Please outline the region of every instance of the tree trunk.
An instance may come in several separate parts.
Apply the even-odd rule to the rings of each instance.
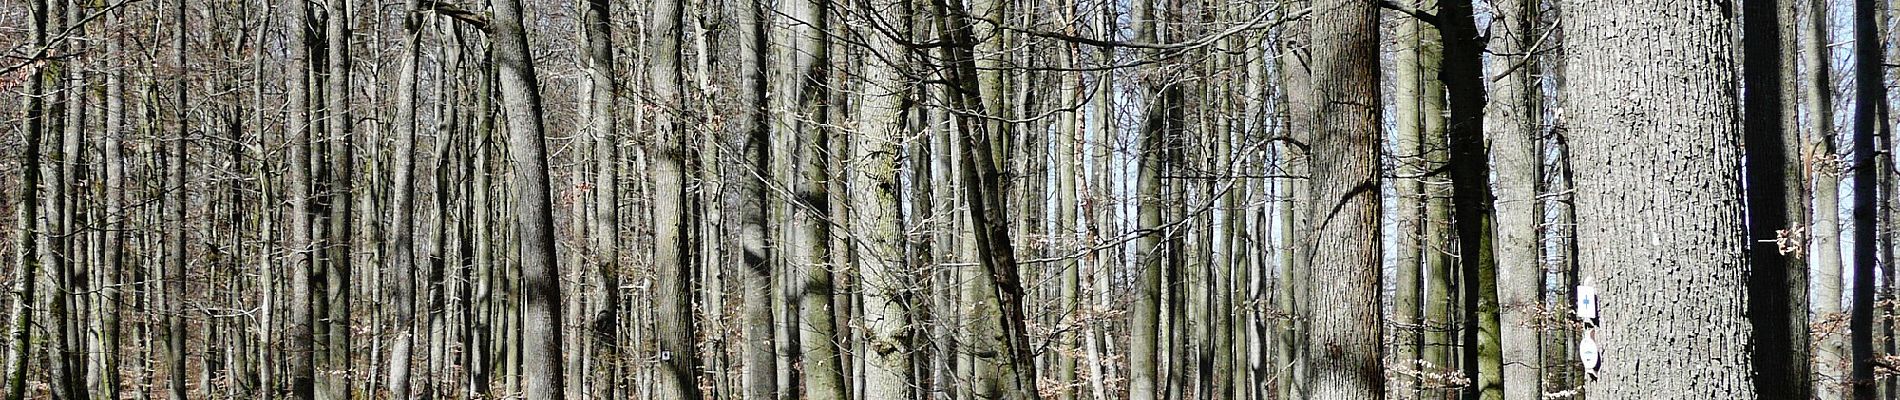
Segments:
[[[102,305],[100,362],[93,371],[100,376],[99,385],[89,389],[106,399],[119,399],[121,394],[120,376],[121,322],[122,300],[121,277],[126,257],[124,253],[126,217],[125,202],[126,167],[123,153],[125,130],[125,70],[107,71],[105,93],[106,107],[103,150],[105,163],[104,204],[103,258],[99,264],[106,269],[101,274]],[[106,40],[106,54],[123,57],[123,37],[114,37]],[[108,19],[115,24],[123,23],[123,16],[115,14]],[[267,316],[270,302],[266,301],[264,309]]]
[[[1856,0],[1854,9],[1855,75],[1855,96],[1853,146],[1851,166],[1853,170],[1852,185],[1854,247],[1852,247],[1854,279],[1851,297],[1853,304],[1850,320],[1852,355],[1852,391],[1854,399],[1873,399],[1876,395],[1877,383],[1873,362],[1876,355],[1873,332],[1876,299],[1875,276],[1879,254],[1878,214],[1880,213],[1876,174],[1880,172],[1877,165],[1876,141],[1884,123],[1881,113],[1881,104],[1886,97],[1884,83],[1883,50],[1879,36],[1880,7],[1876,0]]]
[[[327,326],[322,359],[325,364],[318,380],[320,399],[346,399],[350,397],[352,355],[351,294],[351,281],[353,254],[352,216],[355,157],[352,113],[349,108],[351,91],[350,18],[349,1],[334,0],[327,2],[329,7],[326,20],[327,59],[325,115],[330,142],[331,165],[329,233],[326,268],[323,273],[327,315],[323,316]]]
[[[166,239],[164,290],[165,355],[169,384],[166,392],[172,400],[189,399],[186,383],[187,369],[185,357],[187,333],[182,317],[184,313],[186,251],[185,240],[188,189],[185,164],[189,129],[188,79],[186,75],[180,75],[175,80],[176,97],[173,105],[177,124],[175,137],[171,137],[171,158],[166,186],[170,192],[166,195],[168,227]],[[186,27],[187,3],[183,0],[178,1],[173,17],[178,28],[173,37],[174,66],[182,72],[186,69]]]
[[[945,73],[954,93],[951,97],[952,107],[958,111],[960,177],[978,261],[991,284],[1001,327],[996,353],[1006,361],[1004,398],[1034,400],[1040,398],[1036,383],[1036,371],[1028,336],[1023,300],[1024,294],[1006,215],[1009,209],[1004,200],[1002,176],[995,156],[996,138],[1009,137],[1008,132],[990,132],[990,121],[977,117],[986,113],[974,50],[977,42],[972,23],[965,16],[965,8],[960,0],[932,0],[939,23],[939,39],[946,43],[941,49],[948,68]],[[991,303],[983,302],[978,307],[988,307]]]
[[[1530,0],[1504,0],[1492,3],[1495,24],[1489,51],[1496,56],[1485,72],[1495,79],[1484,113],[1484,136],[1491,150],[1490,157],[1495,169],[1495,189],[1497,294],[1499,301],[1503,395],[1504,399],[1538,399],[1543,395],[1540,371],[1538,313],[1543,304],[1539,229],[1542,220],[1538,212],[1537,188],[1541,163],[1536,140],[1541,131],[1540,88],[1534,76],[1533,46],[1539,36],[1533,20],[1540,4]]]
[[[1380,106],[1369,100],[1379,98],[1377,6],[1370,1],[1352,0],[1315,0],[1313,9],[1333,11],[1312,14],[1312,59],[1315,133],[1311,145],[1313,207],[1309,210],[1313,228],[1302,250],[1312,269],[1306,285],[1313,295],[1303,313],[1308,322],[1303,361],[1308,371],[1304,378],[1303,398],[1327,400],[1361,399],[1376,400],[1385,398],[1381,337],[1383,325],[1379,229],[1379,156]]]
[[[1135,275],[1136,297],[1131,312],[1129,340],[1130,396],[1131,400],[1152,400],[1166,398],[1167,375],[1163,373],[1165,346],[1162,313],[1165,307],[1164,270],[1173,258],[1167,246],[1168,237],[1174,229],[1163,225],[1168,202],[1162,176],[1168,173],[1167,154],[1169,141],[1165,111],[1174,105],[1168,103],[1171,85],[1149,81],[1141,84],[1146,103],[1141,113],[1139,164],[1137,174],[1137,224],[1141,234],[1136,244]],[[1133,0],[1131,18],[1135,41],[1156,43],[1160,22],[1156,14],[1154,0]],[[1149,67],[1143,73],[1160,74],[1160,68]],[[1143,54],[1153,58],[1159,52],[1149,51]]]
[[[870,49],[885,58],[867,58],[863,63],[864,97],[859,104],[858,141],[851,146],[856,167],[850,178],[851,202],[854,206],[853,231],[865,236],[857,256],[864,306],[862,324],[867,331],[863,392],[861,399],[911,399],[912,372],[910,332],[914,330],[905,299],[913,283],[904,267],[905,241],[899,199],[898,159],[899,143],[908,137],[909,125],[905,123],[909,92],[901,74],[905,71],[906,52],[896,42],[900,39],[882,35],[868,35]],[[867,5],[876,9],[900,13],[897,20],[908,20],[905,0],[881,0]],[[906,27],[897,27],[901,35]]]
[[[548,400],[564,398],[560,316],[562,307],[553,219],[548,165],[542,117],[544,113],[534,66],[523,27],[519,0],[494,0],[490,3],[493,13],[494,56],[499,70],[499,85],[510,138],[509,152],[513,159],[521,275],[524,305],[521,309],[522,363],[523,390],[528,400]],[[686,290],[673,293],[661,293],[662,298],[685,299]],[[688,350],[678,357],[690,360],[694,352]]]
[[[1425,188],[1427,151],[1436,151],[1436,146],[1424,147],[1427,125],[1442,127],[1442,113],[1424,113],[1428,103],[1432,110],[1442,110],[1443,90],[1426,90],[1440,85],[1434,85],[1441,40],[1436,28],[1416,18],[1405,17],[1399,23],[1395,61],[1394,98],[1396,102],[1392,157],[1394,168],[1392,211],[1390,226],[1393,246],[1394,292],[1392,346],[1390,360],[1396,364],[1386,375],[1391,382],[1389,390],[1403,398],[1416,397],[1428,370],[1436,366],[1419,362],[1425,348],[1424,335],[1428,326],[1422,318],[1426,295],[1423,291],[1423,260],[1434,250],[1425,246],[1424,224],[1437,222],[1425,220]],[[1425,7],[1414,0],[1412,7]]]
[[[1804,399],[1813,397],[1809,366],[1808,281],[1800,227],[1807,219],[1805,184],[1801,171],[1800,140],[1795,73],[1792,23],[1795,19],[1793,2],[1784,0],[1745,0],[1742,61],[1744,74],[1743,120],[1749,262],[1753,268],[1748,276],[1748,317],[1756,336],[1751,346],[1754,351],[1755,384],[1760,397]]]
[[[1488,152],[1483,129],[1486,100],[1486,80],[1482,63],[1483,41],[1476,28],[1471,3],[1458,1],[1441,2],[1437,14],[1445,36],[1444,68],[1439,72],[1449,98],[1448,148],[1451,158],[1460,161],[1449,164],[1454,196],[1454,211],[1465,292],[1463,310],[1466,327],[1464,339],[1466,376],[1475,378],[1475,390],[1466,392],[1466,398],[1499,399],[1503,397],[1502,354],[1500,332],[1497,265],[1493,252],[1496,235],[1494,228],[1495,212]]]
[[[621,362],[616,346],[618,335],[616,331],[619,292],[619,180],[620,138],[617,125],[618,115],[614,100],[620,88],[616,82],[610,3],[606,0],[585,0],[582,25],[586,39],[585,60],[590,96],[586,107],[596,160],[593,190],[597,193],[593,213],[593,252],[597,262],[590,280],[595,291],[590,297],[595,301],[595,312],[586,323],[595,344],[586,350],[596,358],[594,370],[584,372],[590,376],[591,385],[612,386],[613,376],[610,364]],[[601,389],[589,394],[611,393],[610,389]]]
[[[417,107],[418,66],[421,42],[422,6],[419,1],[410,0],[407,7],[410,16],[404,20],[405,34],[396,86],[395,125],[396,145],[392,170],[390,226],[388,230],[391,243],[385,269],[393,282],[389,294],[396,333],[391,346],[388,387],[392,399],[411,399],[411,365],[416,333],[416,280],[417,270],[414,245],[415,209],[415,158],[418,126]]]
[[[42,261],[38,255],[36,222],[40,217],[40,197],[38,190],[40,183],[40,146],[45,128],[44,93],[51,70],[43,66],[35,66],[36,73],[27,77],[27,92],[22,102],[24,109],[23,133],[25,145],[19,156],[22,174],[14,242],[18,243],[13,252],[17,260],[13,274],[13,297],[10,309],[9,344],[5,360],[6,400],[18,400],[27,398],[28,363],[32,353],[33,308],[29,305],[35,299],[36,277]],[[49,3],[56,0],[39,0],[32,3],[32,32],[35,47],[44,49],[48,43],[47,23]]]
[[[1802,133],[1802,159],[1812,201],[1807,237],[1813,238],[1803,250],[1810,252],[1807,266],[1815,274],[1813,315],[1821,322],[1815,331],[1814,385],[1817,400],[1837,400],[1844,398],[1850,387],[1847,374],[1851,366],[1846,340],[1848,328],[1840,323],[1848,319],[1842,307],[1842,270],[1838,219],[1840,214],[1838,191],[1841,171],[1834,130],[1830,48],[1828,44],[1828,0],[1806,0],[1805,32],[1799,52],[1808,74],[1803,93],[1809,121]]]
[[[693,271],[689,244],[681,240],[691,226],[682,215],[688,206],[684,171],[687,160],[684,122],[680,113],[685,100],[681,98],[682,69],[679,63],[683,0],[666,0],[655,3],[647,29],[647,62],[650,99],[658,109],[649,154],[653,163],[653,199],[654,263],[658,270],[658,289],[654,295],[661,302],[655,306],[660,360],[660,385],[656,398],[664,400],[697,399],[699,395],[696,377],[698,366],[695,344],[696,332],[691,301]]]
[[[1720,8],[1674,2],[1645,0],[1615,4],[1586,1],[1564,1],[1565,68],[1569,71],[1566,111],[1574,147],[1578,248],[1586,250],[1578,261],[1583,284],[1597,288],[1599,321],[1583,335],[1600,346],[1599,378],[1586,385],[1592,399],[1649,398],[1657,393],[1695,394],[1700,397],[1753,398],[1755,389],[1749,380],[1754,372],[1746,346],[1755,336],[1744,320],[1746,261],[1739,169],[1739,130],[1729,24]],[[1654,15],[1673,15],[1671,24],[1635,23]],[[1655,80],[1644,76],[1671,76],[1677,79]],[[1642,98],[1642,102],[1612,100]]]

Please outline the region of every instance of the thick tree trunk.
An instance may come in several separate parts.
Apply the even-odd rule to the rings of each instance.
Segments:
[[[684,215],[687,205],[685,174],[688,154],[685,139],[685,121],[680,113],[685,102],[681,96],[682,70],[680,63],[682,31],[681,27],[683,0],[663,0],[655,3],[647,29],[647,58],[649,98],[658,110],[650,143],[654,192],[652,216],[655,249],[654,262],[658,272],[658,289],[655,293],[658,342],[660,386],[655,397],[662,400],[698,399],[696,333],[691,301],[694,272],[689,244],[682,239],[692,226]]]
[[[1574,147],[1578,247],[1585,250],[1578,261],[1583,284],[1597,288],[1599,319],[1584,335],[1600,348],[1599,378],[1586,385],[1592,399],[1652,398],[1656,395],[1737,398],[1754,398],[1753,369],[1746,345],[1755,336],[1742,316],[1749,298],[1744,289],[1749,266],[1741,251],[1746,248],[1739,170],[1739,129],[1730,27],[1721,8],[1677,2],[1645,0],[1612,4],[1592,1],[1564,1],[1565,67],[1570,74],[1565,108]],[[1650,23],[1660,16],[1669,16],[1666,24]],[[1642,79],[1647,76],[1672,76],[1668,80]],[[1641,98],[1641,102],[1615,100]]]
[[[899,199],[898,145],[909,136],[905,118],[909,94],[902,76],[906,54],[893,37],[881,35],[867,36],[872,50],[887,58],[870,58],[863,63],[864,98],[858,105],[858,141],[851,145],[855,170],[850,176],[851,202],[854,206],[853,231],[865,236],[856,257],[862,282],[864,313],[861,323],[867,333],[864,373],[864,388],[861,399],[911,399],[913,376],[911,333],[915,329],[905,302],[913,282],[904,266],[905,242]],[[868,4],[874,11],[899,13],[897,20],[908,20],[905,1],[882,0]]]
[[[1381,287],[1379,224],[1379,156],[1380,107],[1371,100],[1380,98],[1378,72],[1378,10],[1374,2],[1358,0],[1322,0],[1313,2],[1314,9],[1334,11],[1312,14],[1312,76],[1315,131],[1311,145],[1312,178],[1311,237],[1305,238],[1302,252],[1313,270],[1305,283],[1313,295],[1302,313],[1308,322],[1302,360],[1308,370],[1303,379],[1302,398],[1329,400],[1385,398],[1381,337],[1383,322]]]
[[[544,111],[534,65],[523,29],[520,0],[491,0],[493,15],[492,28],[495,64],[499,69],[498,81],[510,138],[509,153],[513,159],[517,220],[522,291],[521,328],[523,390],[529,400],[564,399],[562,332],[560,324],[561,298],[549,174],[543,122]],[[662,298],[685,300],[687,291],[659,293]],[[694,352],[688,346],[673,359],[692,360]],[[683,280],[672,281],[683,287],[687,282]]]

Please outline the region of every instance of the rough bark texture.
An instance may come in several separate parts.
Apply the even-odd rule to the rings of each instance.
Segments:
[[[1312,72],[1315,130],[1311,145],[1311,232],[1302,250],[1312,270],[1306,286],[1313,293],[1326,294],[1308,299],[1310,306],[1302,311],[1310,322],[1302,352],[1307,370],[1301,398],[1325,400],[1375,400],[1385,398],[1381,339],[1382,315],[1379,222],[1379,143],[1380,119],[1378,65],[1378,14],[1375,2],[1359,0],[1325,0],[1313,2],[1314,9],[1332,11],[1312,14]]]
[[[1748,271],[1740,180],[1740,131],[1731,33],[1723,9],[1715,4],[1643,0],[1626,2],[1564,1],[1565,64],[1569,75],[1566,113],[1574,151],[1579,270],[1583,283],[1596,286],[1601,308],[1594,339],[1601,349],[1600,378],[1585,385],[1592,399],[1755,398],[1749,347],[1754,335],[1743,316],[1749,298],[1744,290]]]
[[[310,127],[308,109],[308,89],[303,72],[310,69],[307,50],[308,42],[305,30],[291,27],[303,27],[307,22],[307,2],[302,0],[288,0],[284,9],[289,18],[285,25],[290,35],[287,45],[290,60],[286,69],[286,112],[285,135],[290,154],[287,176],[284,183],[289,207],[290,221],[286,247],[290,289],[288,325],[284,338],[287,342],[283,354],[290,362],[289,377],[291,396],[297,399],[311,399],[314,395],[314,385],[311,286],[310,278],[314,255],[311,232],[313,223],[310,211]]]
[[[514,163],[515,207],[520,238],[519,249],[522,292],[524,303],[521,313],[522,376],[524,393],[529,400],[548,400],[564,398],[562,354],[561,298],[549,181],[549,173],[542,118],[544,113],[534,66],[522,24],[519,0],[491,0],[495,65],[499,68],[498,82],[509,134],[509,151]],[[660,293],[661,298],[686,299],[686,292]],[[692,353],[688,351],[679,357],[690,358]]]
[[[865,236],[856,255],[862,283],[864,310],[862,321],[868,353],[858,355],[865,358],[862,399],[909,399],[912,392],[911,334],[913,327],[905,300],[912,285],[904,265],[905,237],[902,224],[897,164],[900,141],[910,137],[905,119],[907,86],[900,76],[905,53],[890,36],[874,35],[867,38],[871,47],[888,57],[867,59],[863,65],[865,98],[859,105],[858,140],[851,146],[855,168],[850,185],[854,227],[853,231]],[[902,15],[907,12],[902,1],[881,0],[868,3],[869,11]]]
[[[683,0],[668,0],[655,2],[647,28],[648,47],[646,52],[649,98],[657,112],[650,141],[654,194],[652,216],[654,235],[654,261],[658,274],[656,327],[659,343],[659,384],[655,397],[662,400],[697,399],[698,395],[695,329],[691,303],[694,272],[689,246],[683,238],[692,226],[685,217],[687,202],[685,123],[680,113],[685,102],[681,97],[682,70],[679,60],[683,33],[681,28]]]

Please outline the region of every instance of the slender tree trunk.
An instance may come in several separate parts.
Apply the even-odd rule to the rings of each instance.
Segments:
[[[17,259],[14,271],[13,301],[10,308],[9,343],[5,361],[6,400],[18,400],[28,398],[27,387],[28,365],[32,352],[32,328],[33,312],[30,303],[35,299],[36,279],[31,278],[37,274],[42,262],[38,254],[36,221],[40,218],[40,197],[38,191],[40,183],[40,147],[45,126],[44,94],[47,76],[52,72],[44,66],[35,66],[36,73],[27,79],[27,92],[22,102],[24,109],[23,133],[25,144],[20,155],[22,175],[14,242],[18,244],[12,252]],[[47,23],[49,3],[56,0],[39,0],[32,3],[32,33],[36,48],[45,49],[48,43]]]
[[[948,44],[941,48],[949,67],[946,74],[955,94],[951,96],[952,108],[959,110],[960,144],[958,148],[961,169],[959,180],[962,185],[977,257],[992,287],[1001,327],[997,352],[1007,368],[1003,398],[1032,400],[1040,398],[1024,312],[1024,293],[1010,232],[999,164],[995,156],[996,138],[1009,137],[1008,132],[991,132],[989,122],[976,116],[985,115],[984,96],[973,51],[977,42],[972,23],[966,18],[963,4],[958,0],[932,0],[939,22],[939,39]],[[978,306],[987,307],[992,303],[984,302]]]
[[[187,99],[188,85],[187,75],[179,75],[175,81],[176,96],[173,106],[177,123],[176,136],[171,138],[171,159],[166,186],[169,191],[167,195],[168,227],[166,241],[166,261],[163,296],[166,349],[165,364],[168,369],[168,396],[173,400],[182,400],[188,398],[186,383],[187,369],[185,355],[188,332],[182,319],[184,312],[186,249],[185,242],[187,196],[186,153],[189,129],[189,104]],[[178,0],[174,15],[177,29],[173,37],[174,66],[182,72],[186,67],[186,40],[187,2]]]
[[[1163,215],[1170,200],[1165,197],[1162,176],[1169,173],[1167,161],[1168,130],[1165,111],[1174,105],[1167,103],[1170,91],[1162,83],[1143,82],[1145,106],[1141,113],[1142,119],[1137,186],[1137,222],[1141,235],[1136,244],[1136,293],[1129,327],[1130,331],[1130,398],[1134,400],[1153,400],[1165,397],[1167,375],[1163,373],[1165,346],[1163,323],[1165,296],[1163,270],[1173,258],[1167,245],[1169,234],[1176,228],[1164,227]],[[1141,42],[1156,43],[1160,24],[1153,0],[1135,0],[1131,2],[1134,39]],[[1158,74],[1161,69],[1150,67],[1143,73]],[[1149,51],[1143,54],[1153,58],[1159,52]]]
[[[1742,306],[1751,300],[1744,289],[1749,264],[1742,252],[1745,238],[1739,170],[1739,131],[1730,27],[1720,8],[1666,1],[1602,2],[1566,1],[1564,30],[1568,96],[1565,107],[1575,151],[1578,248],[1585,250],[1578,261],[1583,284],[1596,287],[1599,318],[1583,335],[1600,347],[1599,378],[1586,385],[1592,399],[1650,398],[1657,393],[1695,393],[1701,397],[1753,398],[1756,390],[1749,380],[1754,372],[1746,345],[1755,335],[1745,323]],[[1611,23],[1656,15],[1673,15],[1672,24]],[[1669,80],[1638,79],[1656,74],[1677,77]],[[1646,98],[1639,104],[1610,99]]]
[[[1541,332],[1535,328],[1542,303],[1542,272],[1540,267],[1539,204],[1537,196],[1541,159],[1538,155],[1536,139],[1541,132],[1541,112],[1536,107],[1541,96],[1534,75],[1533,47],[1539,35],[1533,22],[1539,3],[1531,0],[1504,0],[1492,3],[1494,19],[1489,51],[1496,56],[1485,72],[1494,78],[1484,117],[1485,139],[1489,144],[1495,179],[1497,293],[1499,300],[1503,395],[1504,399],[1536,399],[1542,397],[1539,349]]]
[[[1493,251],[1496,234],[1494,227],[1495,213],[1489,155],[1483,129],[1486,104],[1485,77],[1482,61],[1484,44],[1476,27],[1471,3],[1458,1],[1442,1],[1437,13],[1444,36],[1444,68],[1439,72],[1449,98],[1448,149],[1454,162],[1449,165],[1454,195],[1454,211],[1465,292],[1463,312],[1467,327],[1464,338],[1466,376],[1475,377],[1475,390],[1466,392],[1468,398],[1499,399],[1504,396],[1498,296],[1498,267]]]
[[[739,250],[729,252],[737,257],[742,277],[742,344],[740,348],[742,363],[742,400],[772,400],[778,393],[772,307],[772,271],[775,253],[769,243],[766,222],[769,200],[764,179],[769,175],[769,120],[766,116],[767,94],[763,71],[767,52],[763,4],[758,0],[741,0],[728,18],[737,26],[733,57],[737,58],[738,81],[731,90],[735,109],[722,140],[727,150],[737,152],[723,158],[729,178],[724,181],[726,195],[724,212],[734,231],[727,233]]]
[[[421,43],[422,6],[419,1],[411,0],[406,7],[410,15],[404,20],[405,36],[397,79],[395,114],[396,145],[392,170],[390,226],[388,230],[391,243],[385,268],[392,281],[388,293],[394,321],[395,337],[391,346],[388,387],[392,399],[411,399],[411,365],[416,332],[416,280],[417,270],[414,245],[415,209],[415,159],[418,124],[416,113],[417,99],[418,61]]]
[[[1275,157],[1289,178],[1280,180],[1273,196],[1279,200],[1274,215],[1273,230],[1279,246],[1278,274],[1280,283],[1275,298],[1281,317],[1278,323],[1275,374],[1279,383],[1277,393],[1279,398],[1294,398],[1306,392],[1302,334],[1308,321],[1298,318],[1307,313],[1308,304],[1305,297],[1309,260],[1303,253],[1307,232],[1306,210],[1313,201],[1307,180],[1295,178],[1310,173],[1309,148],[1316,123],[1316,102],[1311,79],[1312,63],[1311,32],[1314,16],[1308,13],[1290,22],[1282,33],[1276,47],[1279,78],[1283,99],[1280,103],[1285,140]],[[1280,5],[1283,19],[1308,9],[1312,0],[1290,0]]]
[[[845,250],[831,247],[831,221],[839,215],[832,215],[829,188],[831,179],[830,160],[832,154],[830,108],[830,86],[831,62],[828,41],[828,0],[781,2],[780,10],[787,18],[784,36],[791,44],[781,47],[780,63],[789,73],[778,94],[788,112],[781,114],[781,129],[793,142],[792,164],[795,170],[786,186],[794,191],[789,222],[791,231],[787,243],[790,265],[802,276],[792,287],[799,315],[798,340],[803,392],[808,398],[845,398],[845,385],[836,342],[835,310],[833,306],[834,270],[839,267],[831,262],[833,253]]]
[[[1377,7],[1372,2],[1357,0],[1315,0],[1313,8],[1332,11],[1313,14],[1312,75],[1316,131],[1312,140],[1311,219],[1314,228],[1301,250],[1313,270],[1306,283],[1315,296],[1309,298],[1311,307],[1301,311],[1310,324],[1305,330],[1309,339],[1301,349],[1308,373],[1304,377],[1302,397],[1321,400],[1350,399],[1376,400],[1385,398],[1381,337],[1383,322],[1380,290],[1379,191],[1378,155],[1381,107],[1368,99],[1379,99]]]
[[[1813,396],[1809,364],[1808,283],[1801,226],[1807,219],[1805,184],[1801,170],[1800,141],[1794,59],[1793,2],[1784,0],[1745,0],[1742,61],[1745,81],[1743,121],[1750,260],[1748,316],[1755,333],[1753,344],[1756,389],[1765,398],[1809,398]]]
[[[124,80],[126,70],[109,70],[106,74],[105,94],[106,110],[104,126],[103,160],[105,164],[104,198],[105,208],[101,266],[105,268],[101,290],[104,304],[102,308],[100,362],[93,371],[101,376],[98,386],[90,388],[99,398],[120,399],[120,392],[121,306],[123,299],[120,283],[125,260],[124,250],[126,239],[125,193],[126,169],[123,148],[125,118],[124,99],[126,86]],[[126,56],[122,46],[123,36],[106,39],[106,53],[115,56]],[[108,17],[114,24],[123,23],[123,15],[114,14]],[[268,301],[264,308],[268,314]]]
[[[349,0],[331,0],[326,15],[327,62],[325,119],[330,142],[332,178],[330,182],[328,260],[323,273],[327,315],[323,316],[327,326],[323,352],[325,364],[318,380],[320,399],[346,399],[350,397],[352,356],[351,289],[353,252],[352,217],[355,157],[352,113],[349,108],[351,91],[350,19]]]
[[[1423,146],[1428,120],[1443,120],[1441,113],[1424,114],[1426,103],[1442,103],[1443,93],[1434,89],[1427,97],[1425,90],[1435,78],[1440,38],[1436,28],[1423,21],[1407,17],[1399,22],[1395,60],[1394,98],[1396,102],[1392,157],[1394,167],[1392,219],[1389,223],[1394,247],[1392,259],[1394,271],[1393,339],[1391,361],[1395,363],[1387,374],[1393,393],[1401,397],[1415,397],[1420,389],[1421,379],[1434,365],[1420,363],[1427,326],[1422,318],[1425,295],[1423,291],[1423,261],[1431,250],[1425,246],[1424,233],[1425,219],[1425,190],[1421,185],[1425,181],[1427,148]],[[1442,105],[1432,104],[1434,111]],[[1415,1],[1413,7],[1424,7]],[[1444,124],[1431,122],[1436,127]]]
[[[1854,246],[1852,250],[1854,279],[1851,297],[1853,304],[1850,320],[1852,355],[1852,391],[1854,399],[1872,399],[1876,397],[1877,383],[1873,363],[1876,352],[1874,345],[1875,272],[1878,256],[1878,216],[1880,212],[1877,185],[1876,140],[1884,120],[1880,114],[1885,98],[1883,52],[1878,25],[1881,18],[1879,2],[1872,0],[1858,0],[1854,3],[1855,93],[1853,148],[1851,155]]]
[[[1840,212],[1838,190],[1841,171],[1834,129],[1830,48],[1828,44],[1828,0],[1805,0],[1807,10],[1800,54],[1808,74],[1803,93],[1808,121],[1803,132],[1802,159],[1812,201],[1807,237],[1813,238],[1803,250],[1809,251],[1808,268],[1815,273],[1813,314],[1819,321],[1815,334],[1814,374],[1816,398],[1823,400],[1843,399],[1850,389],[1848,373],[1851,365],[1846,341],[1847,327],[1841,323],[1848,319],[1842,307],[1842,270],[1838,220]]]
[[[617,333],[615,329],[619,307],[619,238],[618,207],[619,145],[615,97],[618,91],[614,65],[610,2],[606,0],[585,0],[583,30],[587,41],[585,65],[589,78],[588,122],[596,157],[594,189],[597,193],[592,218],[594,255],[598,260],[591,277],[595,312],[586,323],[595,345],[585,350],[594,353],[596,369],[587,372],[593,385],[611,385],[613,374],[608,366],[622,359],[617,353]],[[605,393],[597,389],[594,394]]]

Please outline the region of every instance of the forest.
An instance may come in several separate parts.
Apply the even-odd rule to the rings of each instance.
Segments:
[[[1896,165],[1900,0],[1,0],[0,13],[0,213],[0,399],[1333,400],[1900,399],[1900,163]]]

